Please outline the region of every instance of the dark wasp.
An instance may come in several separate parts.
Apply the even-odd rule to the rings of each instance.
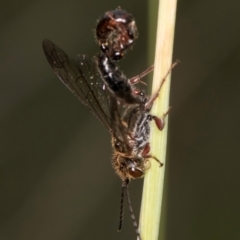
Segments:
[[[133,85],[139,82],[140,78],[148,72],[149,70],[140,75],[129,80],[126,78],[113,62],[116,56],[122,56],[133,42],[127,41],[124,48],[118,41],[122,38],[117,34],[130,32],[122,26],[117,29],[114,34],[110,33],[100,45],[102,51],[97,58],[90,59],[85,55],[78,55],[75,60],[70,59],[66,53],[60,48],[49,40],[45,39],[42,44],[45,55],[54,72],[58,77],[83,104],[87,106],[94,115],[101,121],[111,134],[111,139],[113,150],[112,164],[116,172],[122,181],[121,206],[119,230],[121,230],[123,217],[123,206],[125,191],[126,193],[129,208],[137,236],[141,240],[137,222],[134,215],[130,200],[128,189],[128,185],[131,179],[143,177],[145,172],[150,166],[149,158],[153,158],[158,161],[161,165],[160,161],[150,154],[149,136],[150,134],[150,121],[154,120],[159,130],[163,130],[165,113],[162,120],[159,118],[150,114],[151,107],[157,97],[161,87],[166,78],[167,74],[161,82],[158,90],[153,96],[149,97],[139,90],[134,88]],[[134,29],[131,21],[135,21],[125,11],[118,9],[104,14],[103,21],[106,17],[112,18],[115,16],[121,16],[121,22],[124,22],[122,17],[126,14],[127,28]],[[116,89],[111,87],[112,84],[118,87]],[[110,76],[113,78],[106,80]],[[120,83],[121,88],[117,83]]]

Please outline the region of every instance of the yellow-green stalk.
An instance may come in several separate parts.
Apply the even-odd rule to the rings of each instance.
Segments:
[[[154,123],[151,126],[151,138],[150,142],[151,150],[151,154],[158,158],[164,165],[163,167],[159,167],[159,163],[153,159],[151,161],[151,167],[145,174],[143,192],[139,226],[142,240],[157,240],[159,235],[160,220],[161,212],[164,177],[167,142],[168,122],[168,117],[166,117],[164,129],[160,132],[157,128]],[[158,12],[157,33],[155,55],[152,93],[156,92],[162,79],[166,74],[172,63],[173,44],[175,24],[177,0],[161,0],[159,4]],[[170,73],[160,92],[159,96],[155,101],[152,110],[152,114],[161,117],[169,109]]]

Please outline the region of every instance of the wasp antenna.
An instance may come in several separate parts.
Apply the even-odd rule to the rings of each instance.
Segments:
[[[129,181],[130,180],[126,180],[126,184],[125,187],[127,200],[130,213],[131,218],[133,223],[134,229],[135,227],[135,232],[137,236],[137,239],[140,240],[141,240],[141,238],[140,233],[138,228],[138,224],[135,217],[132,206],[129,193],[128,189]]]
[[[120,210],[120,215],[119,224],[118,231],[121,231],[123,223],[124,211],[124,199],[125,195],[126,181],[124,181],[122,182],[121,195]]]

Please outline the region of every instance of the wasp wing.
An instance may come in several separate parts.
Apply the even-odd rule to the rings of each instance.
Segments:
[[[89,59],[86,55],[78,55],[76,60],[70,59],[66,53],[59,47],[53,43],[49,40],[45,39],[42,44],[45,55],[47,59],[53,70],[58,77],[83,104],[87,106],[94,115],[105,125],[107,129],[111,132],[111,128],[109,98],[109,93],[107,89],[105,89],[104,84],[96,69],[95,61],[93,59]]]
[[[117,98],[113,96],[110,96],[110,102],[109,100],[110,108],[110,116],[111,122],[112,136],[114,140],[115,145],[114,148],[119,152],[123,153],[127,156],[129,156],[131,151],[131,147],[129,143],[130,133],[130,129],[128,128],[128,124],[123,118],[123,117],[128,110],[128,109],[134,107],[131,105],[129,106],[120,102],[119,102]]]

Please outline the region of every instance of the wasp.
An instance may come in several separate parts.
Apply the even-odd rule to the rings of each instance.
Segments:
[[[121,200],[119,230],[122,228],[124,195],[126,195],[131,216],[136,233],[139,239],[141,239],[136,219],[133,212],[128,189],[129,182],[133,179],[142,178],[146,171],[150,166],[150,158],[156,159],[162,167],[163,164],[150,153],[150,147],[149,140],[151,127],[149,122],[154,121],[159,130],[162,130],[164,126],[164,119],[168,113],[168,111],[160,118],[150,113],[152,107],[167,76],[176,63],[174,64],[162,80],[156,93],[151,96],[147,96],[141,91],[133,86],[140,81],[141,77],[152,71],[153,67],[151,67],[139,75],[131,79],[127,79],[114,63],[115,56],[123,56],[127,49],[132,43],[132,41],[126,41],[124,47],[122,47],[123,43],[116,44],[123,39],[118,37],[117,33],[121,32],[131,34],[128,36],[135,36],[136,29],[134,19],[124,11],[118,9],[111,12],[107,12],[96,28],[100,39],[101,53],[96,57],[91,58],[82,54],[77,55],[77,59],[72,59],[59,47],[48,39],[43,40],[42,44],[44,52],[48,62],[57,76],[70,91],[99,119],[109,132],[111,136],[111,142],[113,150],[112,165],[116,173],[122,181]],[[111,28],[114,24],[113,34],[103,30],[109,20]],[[124,31],[123,22],[128,27]],[[123,16],[127,18],[123,21]]]

